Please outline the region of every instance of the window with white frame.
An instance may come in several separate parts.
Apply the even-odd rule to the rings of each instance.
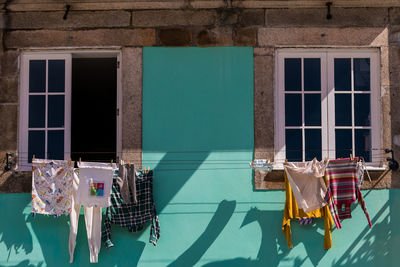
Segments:
[[[115,160],[120,150],[120,117],[117,118],[120,99],[117,100],[117,90],[120,90],[118,62],[120,56],[118,51],[103,51],[96,52],[79,51],[34,52],[25,52],[21,55],[20,64],[20,96],[18,152],[18,170],[30,170],[33,156],[44,159],[71,159],[76,160],[82,156],[82,160],[108,161],[111,159]]]
[[[21,166],[26,165],[31,162],[33,154],[37,158],[42,158],[63,159],[69,157],[70,145],[70,118],[71,64],[71,55],[65,54],[57,54],[51,55],[42,54],[38,55],[27,55],[22,57],[21,66],[20,103],[19,154],[19,162]]]
[[[351,154],[362,157],[372,165],[378,166],[381,160],[377,151],[380,147],[379,70],[379,52],[375,50],[301,50],[283,50],[277,51],[276,104],[276,135],[275,139],[276,153],[276,161],[282,161],[286,158],[290,161],[306,161],[314,158],[321,159],[327,157],[331,159],[347,157]]]

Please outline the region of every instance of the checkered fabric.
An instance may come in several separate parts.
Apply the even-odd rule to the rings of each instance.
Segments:
[[[149,171],[146,175],[143,171],[136,170],[136,189],[137,203],[135,204],[131,200],[131,203],[124,203],[116,177],[114,175],[111,197],[111,206],[106,209],[106,216],[102,233],[102,238],[105,243],[106,248],[114,246],[111,240],[111,224],[127,227],[130,232],[136,232],[142,230],[144,223],[151,221],[151,226],[149,242],[155,246],[160,236],[160,227],[153,196],[153,171]],[[130,190],[130,196],[132,200],[132,194]]]

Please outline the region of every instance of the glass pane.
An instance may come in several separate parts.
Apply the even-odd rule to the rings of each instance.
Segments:
[[[45,131],[29,131],[28,138],[28,162],[31,163],[32,161],[32,157],[34,154],[36,158],[43,159],[45,158]]]
[[[321,130],[319,129],[306,129],[305,132],[305,160],[307,161],[311,160],[315,157],[319,160],[323,159],[322,158],[322,143]]]
[[[338,126],[350,126],[352,125],[352,121],[351,119],[352,115],[351,110],[351,95],[349,94],[335,94],[335,125]]]
[[[47,158],[50,159],[64,159],[64,130],[55,130],[53,131],[48,131],[48,139]]]
[[[64,127],[64,95],[49,95],[48,98],[48,127]]]
[[[297,162],[298,161],[302,161],[302,133],[301,129],[287,129],[286,132],[286,157],[289,161],[293,161]]]
[[[48,73],[48,91],[51,92],[64,92],[65,82],[65,60],[49,60]]]
[[[321,89],[321,72],[320,59],[318,58],[305,58],[304,61],[304,90],[307,91],[320,91]]]
[[[285,125],[288,126],[301,126],[302,124],[302,99],[301,94],[286,94],[285,97]]]
[[[356,129],[355,132],[355,155],[357,156],[364,157],[365,161],[370,162],[371,162],[372,158],[371,157],[371,131],[368,129]]]
[[[285,90],[288,91],[301,91],[301,59],[299,58],[285,58]]]
[[[335,90],[338,91],[350,91],[351,89],[351,59],[349,58],[335,58],[334,61],[334,78]]]
[[[45,96],[43,95],[30,95],[29,98],[29,124],[28,124],[30,128],[41,128],[45,127]]]
[[[304,103],[305,121],[305,125],[308,126],[321,126],[321,94],[305,94],[304,97],[305,105]]]
[[[371,124],[370,103],[370,94],[355,94],[354,97],[354,102],[355,122],[355,126],[370,126]]]
[[[368,58],[356,58],[353,63],[354,65],[354,90],[367,91],[371,90],[370,89],[370,59]]]
[[[336,158],[349,158],[349,157],[352,152],[352,130],[350,129],[336,129],[335,132],[336,152]]]
[[[46,88],[46,60],[30,60],[29,63],[29,92],[45,92]]]

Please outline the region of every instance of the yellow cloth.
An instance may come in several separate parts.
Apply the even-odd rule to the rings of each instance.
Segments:
[[[324,218],[325,229],[324,242],[324,249],[327,250],[331,248],[332,246],[331,228],[333,225],[333,221],[327,205],[322,208],[313,211],[308,213],[305,212],[301,209],[299,209],[285,172],[284,172],[286,195],[286,200],[285,204],[283,220],[282,225],[282,229],[286,238],[289,248],[293,248],[291,236],[290,219],[297,219],[305,217],[312,218]]]

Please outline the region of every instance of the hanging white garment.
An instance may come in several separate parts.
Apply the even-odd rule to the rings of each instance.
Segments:
[[[288,162],[284,164],[284,167],[298,206],[306,212],[310,212],[323,207],[328,203],[324,199],[327,189],[323,178],[328,161],[323,161],[319,162],[315,157],[312,161],[306,162]]]

